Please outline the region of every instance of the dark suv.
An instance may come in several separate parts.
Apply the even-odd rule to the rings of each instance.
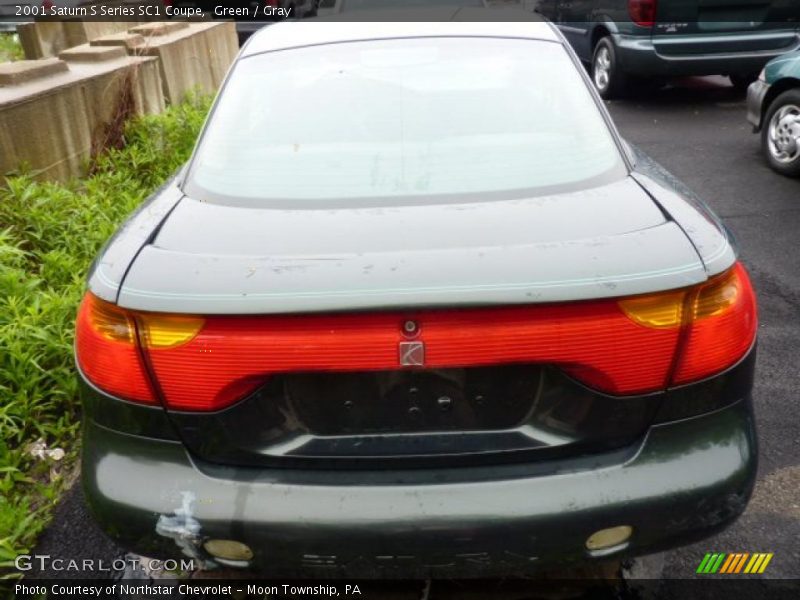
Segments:
[[[800,2],[745,0],[602,0],[538,0],[535,5],[536,10],[557,24],[583,61],[591,64],[592,78],[602,97],[611,98],[623,94],[631,80],[637,78],[651,79],[663,77],[694,75],[728,75],[735,86],[743,89],[753,81],[766,63],[777,55],[800,48],[798,25],[800,18]]]

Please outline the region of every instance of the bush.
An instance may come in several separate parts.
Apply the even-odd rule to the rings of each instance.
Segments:
[[[17,34],[13,33],[0,32],[0,62],[5,62],[9,61],[22,60],[24,56],[23,50],[18,38]]]
[[[192,98],[160,115],[137,118],[125,128],[126,146],[97,158],[91,177],[65,184],[38,182],[25,175],[9,178],[0,190],[0,567],[10,567],[16,554],[27,552],[46,523],[60,492],[73,481],[77,456],[80,412],[72,351],[74,320],[88,268],[102,245],[131,212],[187,159],[210,104],[206,98]],[[33,458],[30,445],[41,439],[49,448],[62,447],[66,453],[61,460]]]

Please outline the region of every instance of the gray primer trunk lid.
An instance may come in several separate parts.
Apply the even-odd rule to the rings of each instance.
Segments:
[[[547,302],[630,295],[687,286],[704,281],[708,275],[695,248],[678,225],[667,218],[633,178],[628,179],[586,191],[517,200],[362,208],[237,208],[183,198],[163,224],[154,241],[143,247],[124,280],[117,300],[121,306],[142,310],[215,314],[249,314]]]

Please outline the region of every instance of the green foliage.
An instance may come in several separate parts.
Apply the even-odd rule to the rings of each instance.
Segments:
[[[74,320],[87,272],[95,255],[126,217],[188,158],[209,106],[208,99],[192,98],[160,115],[143,117],[130,122],[125,130],[126,146],[99,157],[91,177],[65,184],[39,182],[26,175],[7,178],[5,187],[0,187],[0,571],[17,554],[30,549],[76,465],[80,414],[72,351]],[[67,452],[63,460],[57,462],[31,457],[28,447],[40,438],[50,447],[61,447]]]
[[[25,57],[17,35],[14,33],[0,33],[0,62],[6,62],[10,61],[21,60]]]

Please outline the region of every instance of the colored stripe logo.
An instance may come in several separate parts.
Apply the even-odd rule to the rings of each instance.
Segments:
[[[761,574],[765,571],[774,554],[772,553],[707,553],[702,560],[695,573],[702,574]]]

